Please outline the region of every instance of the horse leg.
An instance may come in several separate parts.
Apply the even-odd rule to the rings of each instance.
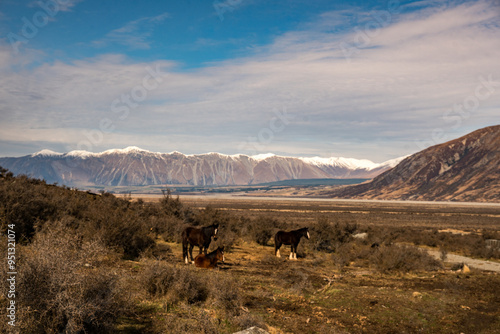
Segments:
[[[194,263],[193,254],[192,256],[192,251],[194,247],[195,246],[190,244],[189,247],[189,252],[192,263]]]
[[[275,256],[280,258],[281,257],[280,253],[280,249],[281,245],[279,244],[275,244]]]
[[[289,257],[290,260],[294,260],[293,259],[294,246],[292,242],[291,247],[291,251]]]
[[[187,243],[183,242],[182,244],[183,254],[183,258],[186,264],[188,264],[189,260],[188,262],[188,247]]]
[[[297,259],[297,250],[298,242],[295,246],[294,244],[294,255],[293,256],[296,261]]]

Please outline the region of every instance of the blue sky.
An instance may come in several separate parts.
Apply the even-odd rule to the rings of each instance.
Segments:
[[[500,1],[273,1],[247,0],[205,1],[120,1],[60,0],[24,1],[4,0],[0,5],[0,156],[21,156],[45,149],[63,152],[82,149],[94,152],[130,146],[161,152],[180,151],[187,154],[211,152],[255,154],[272,152],[280,155],[365,158],[378,162],[413,153],[485,126],[499,124],[500,96]]]

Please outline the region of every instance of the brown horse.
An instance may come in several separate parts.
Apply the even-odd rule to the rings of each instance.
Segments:
[[[203,250],[205,255],[211,242],[211,238],[213,237],[215,242],[217,240],[218,224],[214,224],[203,228],[188,227],[182,232],[182,236],[183,258],[186,264],[188,263],[188,244],[189,246],[189,253],[191,261],[194,263],[192,252],[194,246],[199,246],[199,254],[201,254]]]
[[[217,262],[220,261],[224,262],[224,247],[218,247],[216,250],[208,254],[209,255],[201,254],[197,255],[194,260],[195,266],[197,267],[209,269],[213,269],[213,268],[217,267]]]
[[[310,236],[307,228],[302,228],[297,230],[287,232],[285,231],[278,231],[274,237],[275,243],[275,254],[277,257],[281,257],[279,250],[282,244],[291,245],[290,259],[297,259],[296,253],[298,245],[302,236],[304,236],[309,240]]]

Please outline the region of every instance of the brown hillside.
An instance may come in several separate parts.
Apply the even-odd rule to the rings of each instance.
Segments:
[[[380,199],[411,200],[500,202],[500,125],[481,129],[454,140],[428,148],[405,159],[394,168],[383,173],[368,183],[344,188],[338,191],[328,194],[334,197],[349,198]]]

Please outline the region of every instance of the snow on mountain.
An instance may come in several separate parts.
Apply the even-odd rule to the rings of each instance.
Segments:
[[[265,160],[272,157],[275,157],[276,155],[272,153],[264,153],[266,154],[261,154],[250,156],[250,158],[255,159],[253,160],[260,161]]]
[[[335,158],[300,158],[279,156],[269,153],[249,156],[241,154],[227,155],[215,152],[192,155],[186,155],[176,151],[168,153],[151,152],[132,145],[123,149],[113,149],[98,153],[76,150],[63,154],[47,150],[43,150],[32,155],[18,158],[0,158],[0,165],[16,174],[20,173],[70,186],[95,185],[121,186],[165,184],[210,185],[238,185],[255,184],[293,179],[344,178],[372,178],[395,165],[398,159],[378,164],[365,159]]]
[[[40,157],[59,156],[63,154],[61,153],[55,152],[51,150],[47,149],[44,149],[31,155],[33,157],[39,156]]]

